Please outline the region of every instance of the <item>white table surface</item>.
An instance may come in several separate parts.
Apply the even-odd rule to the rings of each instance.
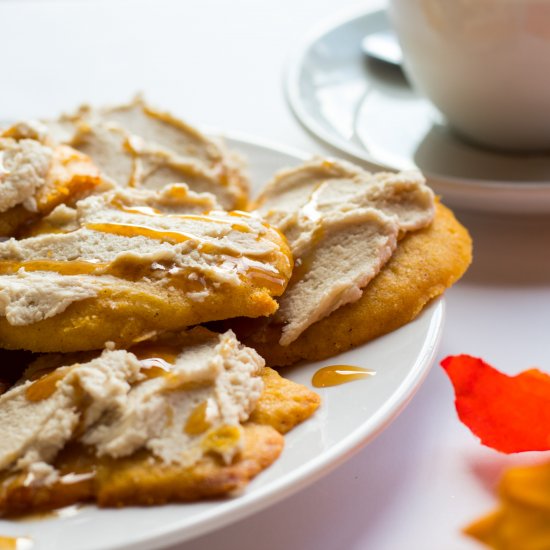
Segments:
[[[290,113],[283,94],[282,72],[293,45],[318,22],[347,9],[374,6],[374,2],[315,0],[203,0],[134,2],[118,0],[34,1],[0,0],[0,119],[51,115],[85,101],[97,103],[122,101],[141,89],[151,101],[201,125],[243,132],[311,152],[329,152],[303,130]],[[456,418],[450,384],[438,365],[434,369],[406,411],[370,445],[320,481],[276,505],[228,527],[176,547],[180,550],[267,550],[284,549],[323,550],[345,549],[392,550],[473,550],[479,546],[460,534],[460,528],[494,504],[491,488],[503,467],[519,460],[482,448]],[[447,293],[447,321],[439,357],[463,352],[478,355],[510,373],[534,366],[550,371],[550,219],[478,215],[457,213],[470,230],[475,241],[475,261],[465,278]]]

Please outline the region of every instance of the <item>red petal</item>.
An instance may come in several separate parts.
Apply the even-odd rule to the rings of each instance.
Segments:
[[[480,438],[483,444],[505,453],[550,450],[550,376],[535,369],[529,370],[512,377],[501,373],[480,359],[465,355],[445,357],[441,364],[449,376],[455,390],[455,403],[459,418],[472,432]]]

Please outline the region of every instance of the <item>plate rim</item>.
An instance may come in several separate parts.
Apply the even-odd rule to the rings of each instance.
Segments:
[[[325,129],[306,109],[300,99],[299,77],[306,57],[311,48],[328,33],[353,22],[358,19],[375,15],[386,11],[384,2],[376,2],[374,6],[366,7],[347,11],[325,19],[319,23],[290,49],[283,73],[283,82],[286,100],[293,114],[298,121],[312,136],[343,154],[349,155],[355,159],[369,164],[375,169],[382,170],[399,171],[399,168],[377,160],[370,152],[352,143]],[[520,191],[541,192],[547,192],[550,199],[550,178],[546,181],[509,181],[494,179],[460,178],[451,176],[440,178],[430,176],[430,183],[442,186],[448,186],[468,188],[470,192],[487,191],[514,194]]]

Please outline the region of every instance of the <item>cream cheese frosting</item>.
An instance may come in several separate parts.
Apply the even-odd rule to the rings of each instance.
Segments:
[[[124,128],[132,134],[139,136],[144,140],[156,147],[171,151],[182,157],[189,157],[199,159],[212,166],[222,160],[225,154],[221,145],[208,138],[194,128],[166,112],[159,111],[146,104],[142,97],[137,97],[128,104],[98,109],[88,109],[87,117],[115,123]]]
[[[28,272],[22,269],[12,275],[0,275],[0,316],[4,316],[11,325],[17,326],[31,324],[56,315],[65,311],[68,306],[74,302],[96,296],[101,288],[116,283],[115,277],[103,277],[95,279],[83,276],[68,276],[45,271]]]
[[[134,176],[135,166],[135,156],[129,145],[129,137],[123,129],[104,125],[92,125],[82,122],[77,125],[73,134],[68,142],[74,148],[89,156],[101,171],[102,177],[113,184],[133,187],[135,182]]]
[[[55,471],[51,468],[56,455],[69,441],[82,443],[92,448],[98,457],[124,457],[144,448],[162,462],[190,466],[206,452],[215,452],[228,463],[241,448],[243,435],[240,424],[247,420],[262,392],[263,383],[259,374],[265,362],[255,351],[240,344],[231,331],[219,335],[198,327],[173,343],[148,343],[129,351],[106,349],[95,359],[60,367],[36,380],[22,381],[0,397],[0,469],[16,471],[32,468],[55,480]]]
[[[198,193],[191,191],[186,184],[169,184],[158,190],[115,188],[101,198],[89,199],[87,203],[80,202],[74,207],[69,207],[63,204],[59,206],[43,219],[43,223],[57,231],[70,231],[78,229],[81,221],[83,210],[93,210],[94,206],[101,209],[109,205],[139,213],[156,214],[180,214],[199,215],[222,209],[215,196],[209,193]]]
[[[0,213],[5,212],[17,205],[21,204],[27,209],[32,211],[36,210],[35,195],[38,189],[45,185],[47,175],[52,159],[53,153],[52,149],[32,139],[23,139],[17,140],[10,138],[0,138]]]
[[[393,253],[398,239],[404,232],[417,230],[430,224],[435,212],[433,192],[426,186],[424,178],[419,173],[382,173],[372,174],[346,162],[316,159],[296,168],[280,172],[265,188],[258,199],[255,212],[284,233],[292,250],[296,267],[293,277],[284,295],[279,298],[279,309],[273,320],[282,325],[280,345],[288,345],[312,324],[341,306],[359,299],[365,286],[374,278]]]
[[[78,202],[74,210],[64,206],[51,213],[50,220],[57,224],[56,231],[21,240],[11,239],[0,243],[0,311],[12,325],[29,324],[58,314],[72,303],[96,295],[105,287],[128,284],[137,279],[145,279],[152,285],[172,285],[180,278],[184,281],[193,280],[197,300],[202,301],[201,291],[210,292],[218,284],[241,285],[250,281],[249,276],[262,276],[267,280],[280,281],[279,294],[284,288],[287,276],[279,271],[281,265],[290,272],[291,262],[274,231],[262,221],[246,213],[217,211],[197,214],[195,210],[217,204],[211,196],[192,193],[183,185],[168,187],[159,192],[125,189],[91,196]],[[175,213],[187,209],[191,213]]]
[[[139,97],[129,104],[99,109],[84,105],[71,115],[65,115],[54,121],[45,121],[52,138],[68,144],[91,157],[102,171],[103,176],[121,186],[142,187],[157,189],[168,183],[187,183],[194,191],[214,193],[224,208],[229,209],[245,206],[248,183],[243,171],[243,164],[240,158],[226,150],[222,143],[207,137],[194,128],[169,114],[152,108]]]

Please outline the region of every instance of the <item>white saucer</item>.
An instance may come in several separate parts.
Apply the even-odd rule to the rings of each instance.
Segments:
[[[340,151],[370,164],[371,168],[403,170],[418,168],[425,174],[431,186],[449,205],[476,210],[523,213],[550,213],[550,155],[506,155],[475,147],[458,139],[444,125],[436,110],[412,89],[399,69],[376,61],[368,60],[361,49],[361,42],[366,34],[389,28],[389,23],[385,11],[377,10],[331,21],[309,37],[293,55],[286,77],[286,86],[289,103],[301,123],[315,135]]]

